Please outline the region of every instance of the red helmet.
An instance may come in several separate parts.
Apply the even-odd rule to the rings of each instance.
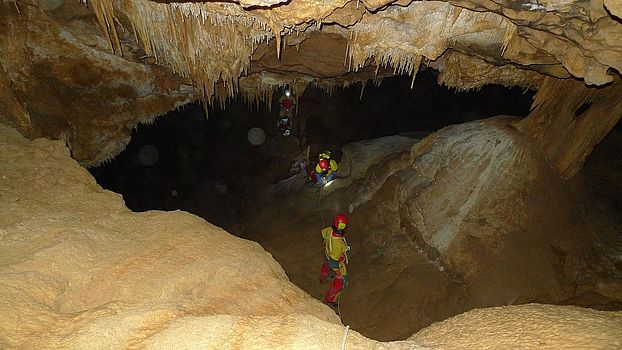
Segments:
[[[318,163],[319,166],[322,171],[326,171],[328,170],[330,166],[329,161],[325,159],[320,159]]]
[[[348,227],[349,221],[348,217],[344,214],[340,214],[342,213],[336,215],[333,221],[332,225],[335,229],[342,230],[346,230]]]

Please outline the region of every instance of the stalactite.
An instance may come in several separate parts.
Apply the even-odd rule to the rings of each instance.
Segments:
[[[563,178],[571,178],[580,170],[587,157],[595,146],[603,139],[622,117],[622,80],[618,76],[610,86],[598,88],[585,86],[583,82],[572,79],[558,79],[547,77],[535,97],[531,113],[519,125],[519,129],[526,133],[533,135],[542,145],[546,154]]]
[[[252,53],[259,43],[266,41],[275,36],[269,24],[246,11],[236,4],[184,3],[165,4],[142,0],[115,1],[111,0],[90,0],[89,4],[93,9],[114,53],[121,54],[120,40],[114,25],[115,20],[114,13],[115,9],[122,13],[129,19],[135,36],[142,44],[146,54],[155,57],[156,61],[170,66],[175,72],[185,78],[193,79],[201,92],[203,104],[208,106],[217,101],[221,105],[238,93],[238,83],[240,76],[246,73]]]
[[[372,57],[377,67],[392,68],[395,75],[408,74],[412,76],[411,89],[414,84],[416,75],[423,58],[430,60],[436,60],[447,49],[450,38],[474,32],[495,29],[504,35],[501,54],[505,49],[514,35],[517,27],[504,17],[493,13],[482,13],[454,7],[448,4],[431,4],[418,2],[411,4],[407,7],[396,7],[380,15],[381,19],[366,17],[350,30],[345,60],[349,70],[356,71],[365,66]],[[443,15],[427,21],[434,27],[422,29],[415,29],[415,19],[426,18],[429,9],[434,9],[434,13]],[[396,17],[407,23],[408,34],[396,33],[393,26]],[[427,31],[433,31],[435,35],[429,36]]]
[[[330,23],[325,28],[334,28],[331,14],[347,5],[347,0],[316,4],[311,11],[307,2],[299,1],[272,8],[247,9],[235,2],[159,2],[143,0],[89,0],[113,52],[122,55],[120,40],[115,25],[118,16],[125,23],[131,24],[135,39],[141,42],[147,55],[154,57],[158,63],[168,65],[182,77],[192,80],[200,91],[205,105],[222,104],[241,92],[240,79],[248,74],[252,55],[258,45],[275,40],[275,47],[279,58],[289,35],[315,27],[323,31],[322,22]],[[494,12],[474,11],[443,2],[423,2],[419,1],[403,6],[385,4],[381,11],[364,13],[357,17],[356,22],[340,28],[339,35],[348,36],[344,64],[349,71],[356,72],[371,65],[376,65],[376,76],[380,68],[392,69],[395,75],[409,74],[412,78],[411,89],[422,61],[436,61],[455,44],[469,45],[469,40],[462,42],[456,38],[488,37],[500,57],[487,57],[488,61],[493,60],[513,59],[517,54],[515,42],[522,33],[510,18]],[[491,80],[506,85],[517,84],[524,87],[536,87],[541,80],[537,73],[527,73],[516,64],[502,66],[499,70],[487,69],[485,79],[472,75],[465,76],[456,70],[442,72],[443,78],[438,81],[462,89],[475,89]],[[260,79],[256,95],[246,86],[243,93],[250,93],[248,100],[264,99],[266,91],[275,89],[272,83],[266,89],[264,79]],[[566,60],[568,65],[585,68],[588,62],[583,54]],[[345,82],[339,80],[318,84],[332,88]],[[294,77],[286,77],[281,83],[294,81]],[[518,75],[514,78],[510,77],[511,72]]]
[[[101,28],[104,32],[108,41],[111,51],[115,54],[121,56],[123,55],[122,49],[117,31],[115,25],[115,20],[112,0],[90,0],[89,3],[93,10],[97,18]],[[86,4],[86,0],[82,0],[84,1]]]

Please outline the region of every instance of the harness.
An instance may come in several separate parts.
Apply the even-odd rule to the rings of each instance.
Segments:
[[[345,245],[345,249],[343,253],[343,255],[345,258],[345,264],[349,263],[349,261],[347,253],[350,249],[350,246],[348,245],[346,240],[344,236],[341,236],[340,239],[342,239]],[[328,254],[330,258],[332,256],[333,248],[332,243],[333,239],[333,235],[332,232],[328,238]]]

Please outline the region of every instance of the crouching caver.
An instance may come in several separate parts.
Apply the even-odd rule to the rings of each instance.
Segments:
[[[320,277],[321,283],[331,276],[331,283],[329,288],[325,297],[325,302],[332,306],[337,306],[339,302],[339,298],[342,291],[347,283],[347,274],[346,265],[348,262],[347,252],[350,247],[348,246],[344,236],[348,227],[349,221],[348,217],[343,214],[337,214],[334,219],[331,227],[327,227],[321,231],[324,243],[325,261],[321,268]]]
[[[330,158],[330,151],[325,151],[320,153],[318,162],[315,168],[309,175],[310,179],[312,183],[318,186],[322,186],[327,184],[335,178],[337,174],[338,166],[337,162],[331,159]]]

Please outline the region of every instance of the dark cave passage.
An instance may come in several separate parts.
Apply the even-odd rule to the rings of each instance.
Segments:
[[[423,135],[449,125],[503,114],[524,117],[529,111],[534,91],[488,85],[477,91],[459,92],[436,84],[436,71],[426,70],[419,73],[413,89],[410,88],[411,78],[406,76],[386,79],[378,86],[368,82],[361,99],[360,84],[329,93],[310,86],[299,99],[297,112],[292,120],[292,136],[283,138],[276,125],[278,117],[278,94],[274,99],[271,110],[263,106],[256,111],[237,99],[228,104],[224,110],[210,109],[208,118],[199,103],[190,104],[157,119],[153,125],[140,125],[132,134],[132,139],[126,149],[110,163],[90,170],[102,187],[122,194],[128,207],[134,211],[181,209],[198,215],[215,224],[226,227],[235,222],[249,197],[263,185],[277,182],[287,176],[291,162],[309,146],[311,155],[326,149],[332,150],[335,158],[339,160],[341,147],[351,142],[391,135],[414,133]],[[247,139],[248,129],[258,127],[265,131],[266,141],[260,146],[251,145]]]
[[[517,245],[517,249],[504,257],[511,265],[537,251],[542,262],[561,255],[559,263],[547,273],[561,280],[554,283],[552,278],[531,290],[529,278],[540,274],[534,266],[511,276],[503,274],[504,268],[493,270],[500,275],[499,282],[484,277],[468,285],[463,278],[448,271],[440,262],[439,252],[427,252],[417,239],[412,227],[387,229],[394,220],[401,221],[399,211],[389,211],[396,199],[390,188],[377,192],[374,199],[352,211],[351,203],[363,181],[348,179],[343,187],[336,185],[323,195],[317,188],[297,188],[305,175],[291,176],[290,165],[310,150],[310,160],[314,161],[319,151],[331,150],[336,160],[341,161],[341,147],[360,141],[398,135],[414,140],[448,126],[500,115],[508,115],[523,118],[530,112],[533,91],[489,85],[477,91],[457,92],[437,85],[434,70],[421,71],[412,90],[409,77],[385,79],[380,86],[367,86],[361,99],[359,85],[329,93],[310,86],[298,100],[298,108],[292,119],[292,136],[284,137],[278,127],[280,94],[275,94],[271,109],[264,106],[254,110],[236,99],[222,109],[209,110],[209,119],[200,104],[191,104],[157,119],[154,125],[141,125],[132,133],[132,140],[124,152],[109,164],[90,170],[102,187],[122,194],[128,207],[134,211],[181,209],[197,215],[237,236],[259,242],[285,270],[290,280],[315,298],[321,300],[326,287],[317,283],[318,253],[315,240],[327,217],[349,210],[353,221],[351,279],[342,320],[369,337],[382,340],[401,339],[434,322],[477,307],[534,302],[569,304],[619,310],[619,305],[614,299],[591,292],[579,292],[574,299],[555,292],[565,276],[563,257],[567,251],[536,239],[536,245],[521,240],[522,233],[533,234],[543,230],[535,211],[552,209],[548,236],[564,235],[555,226],[571,225],[578,233],[587,222],[567,223],[564,209],[558,211],[546,201],[556,196],[571,210],[590,211],[589,217],[607,217],[611,201],[602,201],[603,208],[587,208],[582,200],[588,196],[574,195],[570,187],[583,188],[594,178],[592,192],[601,197],[607,196],[618,175],[602,166],[612,158],[610,142],[598,150],[583,175],[576,183],[562,184],[554,177],[541,177],[540,190],[526,189],[535,184],[520,181],[519,189],[538,193],[522,210],[530,211],[525,220],[534,224],[515,237],[509,236],[508,246]],[[456,196],[475,186],[464,178],[452,183],[458,187],[443,189],[431,197]],[[486,261],[490,249],[479,248],[479,237],[465,243],[466,252]],[[487,226],[490,218],[464,219],[467,226],[475,222],[478,226],[465,230],[475,235]],[[249,143],[248,131],[259,127],[265,134],[265,140],[258,145]],[[294,191],[280,191],[280,184],[296,183]],[[444,163],[444,155],[437,152],[433,162]],[[397,319],[392,316],[395,308],[406,310]],[[491,217],[500,220],[495,226],[504,226],[505,215]],[[510,146],[500,158],[513,158]],[[400,323],[399,328],[384,323],[388,319]],[[446,212],[438,217],[441,222],[453,214]],[[603,264],[604,259],[597,258],[591,264]],[[385,304],[387,297],[400,302]],[[492,264],[504,264],[489,257]],[[510,172],[530,170],[519,167]],[[388,210],[387,218],[378,215]],[[434,207],[440,214],[444,207]],[[464,171],[459,167],[450,171]]]
[[[622,37],[622,1],[383,1],[253,0],[115,1],[13,0],[0,5],[0,204],[0,350],[73,348],[242,349],[430,349],[622,349]],[[326,150],[333,156],[320,164],[338,170],[330,182],[310,179]]]

